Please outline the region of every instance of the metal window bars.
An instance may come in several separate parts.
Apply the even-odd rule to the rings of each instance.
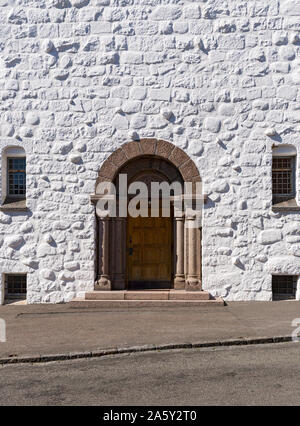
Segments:
[[[297,285],[297,276],[289,275],[274,275],[272,278],[272,286],[273,300],[288,299],[295,299],[296,295]]]
[[[17,196],[15,197],[25,196],[26,192],[26,159],[22,157],[18,158],[8,158],[8,195],[11,196]]]

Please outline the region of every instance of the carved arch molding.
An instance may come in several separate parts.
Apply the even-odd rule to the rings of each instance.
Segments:
[[[95,205],[100,196],[97,192],[97,185],[102,181],[118,183],[118,175],[126,173],[129,183],[139,179],[147,184],[164,180],[170,183],[176,181],[183,182],[201,182],[198,169],[193,161],[183,150],[164,140],[150,139],[143,139],[126,143],[111,154],[101,167],[96,183],[96,193],[90,198]],[[127,219],[119,217],[111,218],[97,218],[97,253],[95,290],[122,290],[127,289],[126,253],[126,239]],[[201,290],[201,226],[195,223],[199,219],[193,215],[186,215],[179,217],[173,217],[173,270],[171,288],[182,290]]]

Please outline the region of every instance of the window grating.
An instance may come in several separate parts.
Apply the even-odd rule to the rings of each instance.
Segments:
[[[273,182],[273,195],[284,196],[289,196],[293,195],[293,158],[291,157],[289,158],[273,158],[272,178]]]
[[[294,161],[295,161],[293,157],[278,158],[274,157],[273,160],[272,173],[273,193],[273,197],[279,201],[283,201],[286,199],[295,197],[294,172]],[[282,197],[282,200],[279,198]]]
[[[25,196],[26,192],[26,159],[21,157],[19,158],[8,158],[8,195],[13,196]]]
[[[296,297],[297,277],[298,276],[286,275],[274,275],[272,278],[272,284],[273,300],[286,299],[293,299]]]
[[[9,296],[26,295],[27,287],[27,276],[25,275],[18,274],[14,275],[10,274],[6,276],[6,295]]]

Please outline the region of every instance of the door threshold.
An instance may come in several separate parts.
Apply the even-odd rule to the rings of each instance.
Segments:
[[[172,281],[129,281],[127,285],[127,291],[168,291],[172,289],[173,285]]]
[[[129,292],[139,292],[139,291],[143,292],[147,291],[152,292],[164,292],[174,290],[170,288],[161,288],[157,289],[145,288],[136,288],[138,289],[132,288],[130,288],[124,291]]]

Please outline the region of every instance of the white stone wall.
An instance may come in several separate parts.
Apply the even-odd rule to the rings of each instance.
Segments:
[[[93,193],[98,170],[105,159],[120,145],[131,140],[134,131],[141,137],[154,137],[167,140],[184,149],[197,164],[204,182],[204,190],[210,196],[203,218],[203,288],[230,300],[271,300],[271,273],[300,274],[300,213],[273,213],[271,207],[271,151],[273,142],[296,145],[299,156],[300,76],[300,0],[237,1],[233,0],[182,1],[178,0],[0,0],[0,110],[0,151],[9,146],[22,146],[27,152],[27,213],[0,213],[0,273],[28,272],[28,303],[68,301],[83,291],[94,289],[95,219],[89,195]],[[272,139],[264,134],[270,126],[278,132]],[[170,120],[163,113],[167,108],[174,113]],[[299,160],[296,174],[299,182]]]

